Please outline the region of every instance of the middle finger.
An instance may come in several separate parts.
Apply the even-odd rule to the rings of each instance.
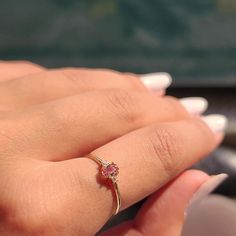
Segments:
[[[5,153],[16,153],[23,152],[25,155],[48,160],[63,160],[83,155],[110,141],[131,131],[155,122],[171,121],[183,119],[190,117],[189,113],[187,112],[178,100],[168,97],[157,97],[149,93],[133,92],[126,92],[122,90],[104,90],[100,91],[89,92],[44,104],[39,105],[32,108],[12,113],[9,118],[0,120],[1,132],[7,134],[1,137],[1,150],[5,150]],[[11,137],[11,142],[5,136]]]

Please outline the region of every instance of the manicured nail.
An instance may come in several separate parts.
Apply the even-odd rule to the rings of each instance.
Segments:
[[[223,133],[225,130],[227,126],[228,120],[224,115],[216,114],[212,114],[214,115],[210,115],[202,117],[202,120],[210,127],[213,132],[218,133]]]
[[[198,115],[202,114],[207,110],[208,106],[208,102],[205,98],[199,97],[190,97],[188,98],[184,98],[180,99],[181,104],[183,105],[188,112],[194,115]]]
[[[225,181],[225,179],[229,176],[226,174],[218,174],[220,175],[211,176],[209,180],[208,180],[200,186],[200,187],[193,196],[193,197],[188,206],[185,212],[185,213],[187,216],[189,212],[194,210],[194,208],[198,207],[198,206],[201,202],[205,198],[218,187],[221,183]]]
[[[161,72],[159,73],[155,73],[145,74],[140,77],[141,80],[145,86],[149,89],[153,91],[157,91],[164,90],[168,87],[169,87],[172,82],[172,78],[169,73]]]

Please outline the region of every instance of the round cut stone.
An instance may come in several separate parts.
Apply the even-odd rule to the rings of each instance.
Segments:
[[[119,171],[119,170],[118,166],[114,163],[111,163],[106,166],[103,166],[101,171],[103,176],[106,178],[114,178],[118,175]]]

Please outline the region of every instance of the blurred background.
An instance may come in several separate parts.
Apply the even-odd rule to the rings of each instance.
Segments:
[[[173,75],[178,85],[218,85],[231,86],[236,85],[236,0],[199,0],[195,1],[189,0],[150,0],[146,1],[140,0],[50,0],[43,1],[29,0],[13,0],[1,1],[0,14],[0,57],[6,59],[27,59],[50,67],[61,66],[81,66],[113,68],[117,70],[143,73],[153,71],[168,71]]]
[[[208,158],[194,167],[212,174],[226,172],[231,176],[216,192],[235,198],[236,194],[236,82],[236,0],[147,0],[55,0],[40,1],[32,0],[8,0],[0,2],[0,60],[29,60],[48,67],[75,66],[84,67],[103,67],[123,71],[128,71],[138,73],[145,73],[157,71],[167,71],[174,77],[174,84],[167,93],[178,97],[193,96],[202,96],[207,98],[210,104],[209,113],[222,113],[229,117],[230,121],[225,140],[222,146]],[[124,218],[135,213],[135,209],[120,216]]]

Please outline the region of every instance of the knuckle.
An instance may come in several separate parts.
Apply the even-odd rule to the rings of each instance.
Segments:
[[[71,83],[72,85],[80,88],[81,89],[85,88],[88,89],[91,87],[90,81],[89,79],[85,79],[84,80],[82,71],[71,67],[67,67],[69,68],[57,69],[59,70],[54,70],[53,73],[57,74],[59,78],[66,79],[64,80],[68,83]]]
[[[177,170],[178,172],[178,166],[180,158],[179,158],[182,154],[183,147],[179,138],[177,131],[175,130],[171,127],[165,127],[161,128],[159,127],[153,131],[152,135],[149,136],[150,148],[151,155],[159,159],[158,165],[161,164],[162,168],[163,168],[167,175],[173,175]]]
[[[78,79],[78,74],[76,70],[72,68],[64,68],[59,70],[53,71],[57,73],[58,72],[67,79],[74,81]]]
[[[129,123],[134,123],[136,120],[137,107],[137,103],[134,97],[130,92],[123,90],[115,89],[110,90],[105,94],[107,102],[108,102],[108,107],[116,116]]]

